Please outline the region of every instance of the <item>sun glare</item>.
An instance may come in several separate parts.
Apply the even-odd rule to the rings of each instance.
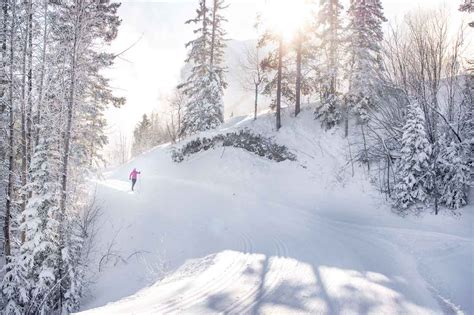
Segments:
[[[291,40],[307,20],[311,11],[310,5],[309,5],[307,0],[268,0],[266,3],[263,16],[264,17],[264,21],[268,28],[282,35],[285,41]]]

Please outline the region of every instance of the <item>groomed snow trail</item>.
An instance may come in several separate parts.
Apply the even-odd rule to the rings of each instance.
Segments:
[[[277,135],[271,129],[272,117],[263,116],[255,123],[247,119],[236,119],[222,128],[228,130],[245,126],[267,135],[275,135],[277,142],[287,145],[298,155],[298,162],[274,163],[238,149],[221,148],[197,154],[180,164],[171,162],[169,146],[158,147],[107,175],[103,181],[97,183],[97,193],[103,209],[98,238],[99,244],[94,253],[91,265],[95,282],[84,306],[84,314],[153,314],[178,313],[274,314],[295,313],[330,314],[429,314],[455,313],[460,310],[473,315],[473,252],[472,207],[465,208],[462,216],[445,215],[402,218],[391,213],[382,199],[361,176],[352,178],[345,162],[345,142],[337,135],[323,133],[316,125],[310,112],[304,112],[297,119],[286,117],[286,124]],[[134,194],[129,192],[128,172],[134,167],[143,172]]]

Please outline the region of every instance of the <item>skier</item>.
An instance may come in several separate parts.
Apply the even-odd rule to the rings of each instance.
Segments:
[[[129,180],[133,181],[132,182],[132,191],[134,191],[134,187],[136,183],[138,174],[141,174],[141,172],[137,171],[135,167],[130,174],[129,176]]]

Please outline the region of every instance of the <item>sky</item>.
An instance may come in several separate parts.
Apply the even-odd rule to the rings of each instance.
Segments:
[[[170,94],[180,80],[180,72],[186,56],[185,43],[193,38],[192,26],[183,24],[186,20],[193,17],[199,0],[150,0],[146,1],[122,0],[122,5],[119,10],[119,14],[122,20],[118,37],[110,47],[111,51],[117,53],[130,48],[121,55],[114,66],[105,73],[111,80],[111,84],[116,94],[127,98],[127,103],[121,109],[109,109],[106,114],[108,122],[107,131],[112,147],[119,133],[131,137],[133,129],[143,114],[160,109],[163,105],[163,98]],[[226,11],[226,16],[228,20],[226,27],[229,39],[244,40],[255,38],[253,26],[257,12],[262,9],[269,0],[227,0],[229,7]],[[461,0],[382,0],[386,17],[392,21],[419,7],[434,8],[445,4],[454,14],[458,14],[456,10]],[[342,0],[343,5],[347,8],[348,0]],[[279,0],[290,3],[294,0]]]

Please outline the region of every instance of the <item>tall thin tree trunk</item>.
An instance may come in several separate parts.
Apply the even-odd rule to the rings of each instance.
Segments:
[[[2,0],[2,23],[1,40],[2,44],[1,47],[2,65],[1,63],[2,69],[2,73],[1,71],[2,77],[0,78],[1,90],[1,98],[5,98],[7,93],[6,88],[8,81],[7,72],[6,74],[7,64],[7,27],[8,5],[8,0]],[[7,107],[5,102],[0,103],[0,114],[3,114]]]
[[[205,65],[207,58],[205,51],[206,53],[206,43],[208,34],[207,31],[207,21],[206,17],[207,13],[206,0],[202,0],[201,9],[203,12],[203,17],[202,22],[203,20],[202,31],[203,37],[205,37],[205,39],[202,44],[203,44],[203,47],[202,52],[203,50],[202,61]]]
[[[390,170],[391,158],[389,154],[387,157],[387,188],[388,196],[391,197],[390,179]]]
[[[296,92],[295,113],[295,117],[299,114],[300,110],[301,94],[301,70],[302,48],[302,34],[298,34],[297,44],[296,67]]]
[[[21,95],[21,184],[23,188],[27,185],[28,170],[29,142],[27,137],[29,120],[28,112],[27,91],[27,60],[29,41],[29,35],[30,33],[28,20],[30,15],[29,10],[29,0],[26,4],[26,11],[27,29],[24,35],[24,38],[22,50],[22,72]],[[21,211],[24,212],[26,208],[27,196],[23,191],[21,194],[22,203],[21,201]],[[25,232],[21,231],[21,242],[24,243],[25,239]]]
[[[32,152],[33,148],[32,133],[33,119],[32,115],[33,105],[32,95],[33,85],[33,75],[32,71],[33,55],[33,12],[32,1],[34,0],[28,0],[28,34],[27,57],[28,58],[27,65],[28,69],[27,74],[28,87],[27,100],[27,133],[26,137],[27,141],[27,164],[29,165],[31,161]]]
[[[343,115],[344,123],[344,137],[346,138],[348,137],[349,123],[349,106],[348,102],[349,102],[346,98],[344,101]]]
[[[216,19],[216,15],[218,7],[218,2],[217,0],[213,0],[212,22],[211,44],[210,59],[210,68],[212,69],[214,65],[214,58],[215,47],[215,43]]]
[[[370,173],[370,165],[369,161],[367,145],[366,140],[364,128],[364,126],[365,125],[361,124],[361,130],[363,138],[364,149],[364,153],[367,164],[368,170]]]
[[[276,130],[278,131],[281,127],[281,91],[282,69],[282,65],[283,43],[283,39],[281,34],[280,33],[279,40],[278,60],[278,64],[277,85],[277,89],[276,110]]]
[[[38,144],[39,137],[39,133],[41,121],[41,116],[42,112],[41,112],[43,105],[44,91],[44,87],[46,60],[47,39],[48,23],[47,19],[48,15],[48,0],[44,0],[44,17],[43,38],[42,55],[40,75],[39,83],[38,98],[38,102],[36,108],[36,122],[35,120],[36,127],[34,139],[35,143],[34,145]]]
[[[5,215],[4,234],[4,251],[8,263],[11,253],[11,246],[10,223],[11,210],[12,208],[14,180],[13,176],[15,168],[14,157],[15,153],[14,146],[15,126],[14,111],[14,45],[16,29],[16,6],[14,3],[11,7],[12,14],[10,36],[10,66],[9,73],[10,77],[9,92],[9,159],[8,176],[7,195]],[[4,6],[4,13],[6,10]]]
[[[258,119],[257,118],[257,114],[258,98],[258,90],[259,86],[256,82],[255,85],[255,92],[254,109],[254,120]]]
[[[63,142],[64,144],[62,156],[61,192],[60,197],[60,214],[59,223],[60,229],[59,234],[60,240],[59,251],[62,252],[65,247],[65,236],[64,225],[66,212],[68,181],[68,173],[70,150],[72,127],[73,113],[75,106],[77,60],[80,32],[82,28],[83,0],[78,0],[77,3],[74,30],[74,35],[71,56],[70,84],[66,112],[66,128],[63,137]],[[59,285],[59,309],[63,310],[64,296],[63,285]],[[59,256],[59,278],[62,280],[65,272],[62,267],[64,261],[62,255]]]

